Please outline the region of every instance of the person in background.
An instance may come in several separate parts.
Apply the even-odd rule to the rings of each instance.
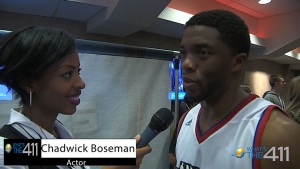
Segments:
[[[171,142],[169,149],[169,162],[171,165],[175,165],[176,164],[176,160],[175,149],[176,145],[177,129],[178,129],[177,127],[178,123],[177,123],[175,128],[173,134]],[[187,97],[185,96],[183,101],[180,103],[179,110],[179,115],[178,119],[180,119],[184,113],[185,113],[198,104],[198,102],[193,102],[189,101]]]
[[[250,94],[252,94],[252,90],[250,86],[247,84],[242,84],[240,85],[242,89],[246,92]]]
[[[286,85],[286,83],[282,75],[278,74],[275,74],[270,76],[269,81],[271,87],[271,91],[267,91],[263,94],[263,98],[277,105],[284,110],[285,109],[285,105],[284,101],[280,95],[284,90]]]
[[[9,122],[1,128],[0,133],[0,163],[0,168],[14,168],[11,166],[3,166],[3,139],[7,138],[18,139],[16,138],[31,139],[69,139],[73,138],[72,134],[56,119],[59,113],[66,115],[71,115],[75,113],[77,105],[80,105],[80,97],[81,91],[85,88],[85,84],[80,75],[80,62],[76,46],[75,39],[67,32],[61,29],[41,27],[27,27],[27,28],[11,33],[0,42],[0,84],[6,85],[11,90],[12,88],[20,99],[20,107],[11,109]],[[151,151],[151,147],[148,145],[137,150],[136,166],[104,166],[103,169],[131,169],[138,168],[142,161],[143,157]],[[67,166],[73,168],[82,168],[81,166]],[[17,166],[17,168],[25,168],[28,166]],[[136,137],[137,143],[140,139],[139,135]],[[53,168],[62,168],[63,166],[56,166]],[[88,168],[88,166],[84,166],[83,168]]]
[[[244,21],[234,13],[226,10],[211,10],[198,13],[191,17],[186,23],[182,39],[180,45],[180,52],[183,82],[187,97],[190,101],[199,101],[200,103],[183,115],[178,124],[178,131],[176,147],[176,168],[181,169],[236,169],[240,168],[247,169],[299,169],[300,144],[300,126],[285,113],[282,109],[270,102],[253,94],[249,94],[243,91],[240,86],[240,75],[244,67],[249,54],[251,45],[248,27]],[[280,147],[283,149],[288,149],[289,156],[287,160],[285,155],[280,155]],[[263,155],[269,153],[267,158],[261,158],[259,154]],[[250,152],[250,159],[249,156],[249,148],[254,151]]]
[[[290,102],[286,109],[286,111],[291,117],[294,120],[298,123],[300,124],[300,76],[296,76],[298,77],[294,77],[291,81],[289,90],[289,98]]]

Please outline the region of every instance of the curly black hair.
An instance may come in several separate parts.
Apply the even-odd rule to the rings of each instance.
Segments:
[[[8,90],[13,89],[17,97],[21,97],[21,103],[25,104],[29,104],[29,96],[28,91],[23,90],[20,84],[23,80],[28,79],[38,79],[42,75],[45,70],[60,59],[69,54],[73,53],[76,49],[76,42],[72,35],[63,29],[42,27],[28,27],[18,31],[12,32],[7,35],[0,43],[0,84],[7,86]]]
[[[250,39],[248,27],[245,23],[240,17],[233,13],[229,11],[223,10],[211,10],[209,11],[205,11],[197,14],[190,18],[186,23],[185,29],[186,28],[192,26],[202,25],[214,28],[221,34],[221,40],[227,44],[232,50],[233,53],[245,53],[249,56],[250,44]]]

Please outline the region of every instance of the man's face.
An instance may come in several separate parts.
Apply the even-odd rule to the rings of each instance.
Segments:
[[[285,88],[286,84],[285,80],[282,78],[280,78],[279,82],[275,82],[277,83],[275,84],[277,89],[279,92],[283,92]]]
[[[233,57],[230,48],[222,41],[221,41],[219,32],[214,28],[209,27],[205,26],[191,26],[186,28],[181,43],[181,47],[180,51],[181,55],[182,67],[182,74],[184,81],[183,85],[186,90],[187,96],[191,101],[201,101],[216,97],[225,91],[228,85],[228,81],[230,80],[230,76],[232,72],[231,65]]]

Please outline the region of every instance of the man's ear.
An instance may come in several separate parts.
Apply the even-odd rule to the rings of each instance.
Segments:
[[[245,63],[247,59],[247,54],[245,53],[240,53],[236,55],[235,55],[232,61],[233,61],[232,64],[233,62],[232,66],[233,64],[232,70],[233,72],[237,72],[242,70]]]

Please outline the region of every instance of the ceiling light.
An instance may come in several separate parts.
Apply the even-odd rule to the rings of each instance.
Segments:
[[[271,0],[261,0],[257,3],[262,4],[266,4],[271,2]]]

